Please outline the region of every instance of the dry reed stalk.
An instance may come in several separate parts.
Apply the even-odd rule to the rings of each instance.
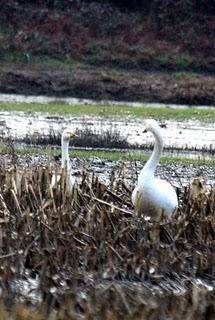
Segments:
[[[37,293],[41,295],[45,307],[50,311],[50,305],[56,311],[59,307],[63,312],[68,296],[72,295],[73,314],[80,316],[95,316],[98,305],[104,320],[112,310],[114,319],[120,319],[123,309],[128,313],[127,319],[138,319],[142,311],[147,319],[154,319],[162,311],[167,318],[176,314],[174,305],[170,305],[167,296],[165,302],[156,294],[154,308],[152,301],[143,305],[146,295],[133,287],[133,281],[150,286],[156,285],[164,292],[168,292],[169,282],[161,282],[165,279],[174,279],[180,283],[182,278],[189,282],[194,276],[215,278],[214,255],[215,225],[214,221],[215,203],[215,189],[206,190],[200,182],[200,191],[192,189],[192,185],[184,192],[180,209],[171,221],[163,219],[154,223],[134,216],[130,199],[131,191],[125,184],[123,167],[119,174],[113,173],[110,185],[106,185],[94,176],[90,178],[84,171],[80,184],[74,186],[72,194],[67,193],[65,170],[61,172],[61,180],[54,188],[50,185],[52,168],[34,168],[20,172],[17,179],[17,170],[8,170],[0,169],[0,179],[1,257],[0,279],[6,291],[5,300],[18,294],[12,282],[16,280],[22,280],[32,275],[38,279]],[[179,306],[180,317],[189,319],[185,308],[192,308],[191,316],[197,315],[202,319],[202,314],[197,305],[198,295],[202,295],[206,306],[213,306],[210,291],[198,294],[187,291],[183,299],[175,298]],[[118,289],[114,291],[118,297],[109,307],[111,288],[103,292],[103,298],[98,298],[101,291],[96,285],[104,285],[105,281],[113,282]],[[189,299],[190,305],[183,304],[184,298]],[[123,290],[123,283],[129,284]],[[166,307],[162,310],[162,303]]]
[[[22,215],[22,211],[17,197],[16,194],[16,193],[12,188],[11,192],[14,200],[14,203],[20,214],[21,215]]]

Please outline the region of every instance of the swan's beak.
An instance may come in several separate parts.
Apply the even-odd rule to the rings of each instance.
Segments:
[[[70,134],[69,135],[71,139],[76,137],[76,134],[74,132],[70,132]]]

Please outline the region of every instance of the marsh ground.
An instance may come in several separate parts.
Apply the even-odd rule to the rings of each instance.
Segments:
[[[17,150],[16,139],[10,137],[1,144],[0,191],[0,285],[1,291],[0,318],[5,319],[67,319],[76,320],[144,319],[189,319],[213,320],[215,316],[214,291],[215,284],[214,255],[214,189],[208,189],[200,177],[190,190],[187,185],[194,176],[208,175],[210,185],[214,183],[214,164],[175,163],[171,160],[158,167],[158,174],[176,184],[180,202],[180,212],[170,221],[163,220],[153,224],[147,219],[140,219],[134,215],[131,199],[131,191],[137,178],[137,174],[146,159],[140,161],[109,161],[97,151],[85,156],[85,160],[75,157],[73,164],[80,183],[71,197],[67,195],[63,179],[54,189],[49,185],[53,170],[59,171],[59,160],[46,150],[38,153],[29,149]],[[54,95],[58,97],[72,96],[84,98],[149,102],[184,103],[191,105],[215,105],[214,50],[214,24],[212,15],[189,20],[173,27],[165,25],[160,29],[149,19],[143,20],[141,15],[121,11],[103,3],[71,1],[72,7],[66,10],[44,7],[43,2],[37,1],[38,6],[22,4],[18,1],[9,1],[2,6],[0,39],[1,43],[0,91],[6,93]],[[171,118],[172,110],[166,108],[161,117],[157,111],[146,115],[164,120]],[[52,110],[64,111],[68,117],[70,106],[49,105]],[[205,111],[204,118],[209,128],[214,122],[212,113]],[[1,110],[13,112],[16,108],[6,103]],[[87,115],[93,110],[88,104],[84,109]],[[184,119],[187,111],[177,115]],[[209,148],[214,153],[214,145],[209,143]],[[101,112],[106,117],[108,107]],[[59,150],[53,150],[55,156],[60,154]],[[84,112],[76,105],[76,112]],[[7,126],[2,122],[4,134]],[[198,120],[202,118],[197,109]],[[28,109],[20,104],[19,109]],[[204,29],[198,22],[204,22]]]

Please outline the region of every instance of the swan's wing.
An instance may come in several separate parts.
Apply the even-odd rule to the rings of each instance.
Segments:
[[[70,172],[67,177],[67,188],[68,192],[70,192],[71,194],[74,184],[75,186],[76,180],[76,178],[70,173],[72,172]]]
[[[163,208],[165,213],[169,216],[171,216],[175,211],[178,207],[178,198],[175,190],[172,185],[168,182],[164,180],[158,179],[156,179],[156,186],[154,196],[158,205],[162,208]]]
[[[148,181],[140,187],[135,188],[132,194],[132,201],[137,212],[138,213],[147,215],[153,218],[153,219],[159,217],[162,212],[170,216],[174,212],[178,205],[178,201],[176,193],[174,189],[171,184],[164,180],[158,179],[153,179],[153,181]]]
[[[72,191],[73,187],[76,182],[76,178],[71,175],[71,174],[70,172],[67,176],[66,182],[67,190],[70,194]],[[51,187],[53,188],[57,186],[57,185],[60,181],[62,177],[62,174],[53,174],[51,180]]]
[[[132,193],[131,199],[134,206],[135,208],[137,206],[138,198],[138,187],[135,187],[135,188]]]

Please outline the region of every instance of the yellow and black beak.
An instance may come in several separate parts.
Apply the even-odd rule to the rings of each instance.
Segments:
[[[77,135],[73,132],[70,132],[69,135],[71,139],[75,138],[76,136]]]

